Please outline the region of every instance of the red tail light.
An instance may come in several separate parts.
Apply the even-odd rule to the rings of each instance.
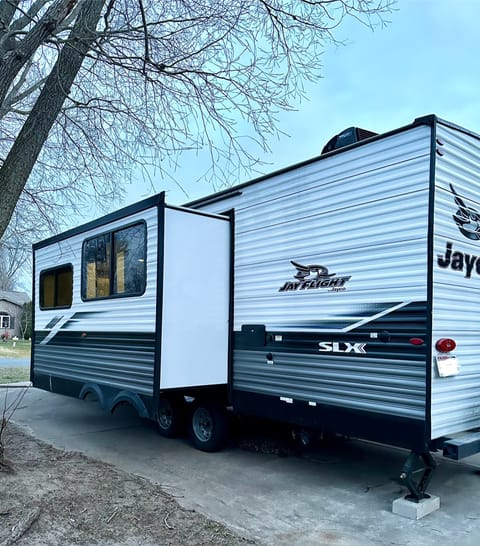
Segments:
[[[438,351],[441,352],[449,352],[453,351],[456,347],[456,343],[453,339],[449,338],[442,338],[437,341],[435,346]]]

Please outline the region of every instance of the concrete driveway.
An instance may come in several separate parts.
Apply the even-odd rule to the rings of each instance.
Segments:
[[[185,507],[195,509],[245,536],[276,546],[297,544],[308,546],[329,544],[355,546],[378,544],[436,546],[440,543],[453,543],[457,546],[476,546],[480,539],[480,456],[469,457],[464,464],[440,458],[429,492],[441,497],[441,509],[416,522],[391,513],[391,502],[406,492],[395,480],[408,454],[404,451],[362,442],[349,441],[333,447],[311,449],[301,457],[292,456],[284,458],[269,454],[247,452],[232,446],[219,453],[207,454],[195,450],[184,440],[170,440],[160,437],[149,423],[127,414],[112,416],[104,413],[96,403],[80,401],[31,388],[14,416],[15,422],[31,431],[34,436],[65,450],[79,451],[160,484]],[[0,389],[0,397],[5,395],[5,389]]]

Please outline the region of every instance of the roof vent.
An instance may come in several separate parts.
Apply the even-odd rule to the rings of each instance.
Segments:
[[[362,140],[372,137],[378,134],[367,130],[356,127],[351,127],[346,129],[329,140],[322,150],[322,154],[324,154],[355,143]]]

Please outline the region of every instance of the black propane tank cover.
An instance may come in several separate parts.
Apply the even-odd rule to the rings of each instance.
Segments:
[[[266,329],[265,325],[260,325],[242,325],[241,330],[241,344],[244,346],[264,346],[266,343]]]

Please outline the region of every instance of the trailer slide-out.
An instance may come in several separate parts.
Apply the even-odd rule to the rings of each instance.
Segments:
[[[133,405],[141,415],[157,421],[161,433],[172,437],[188,419],[191,440],[198,448],[210,451],[220,448],[227,428],[226,407],[239,414],[279,420],[306,431],[334,432],[411,449],[402,474],[414,500],[423,498],[435,464],[430,452],[441,449],[447,457],[458,459],[480,451],[480,313],[480,136],[430,115],[399,129],[379,135],[351,127],[330,141],[321,156],[188,204],[184,208],[167,206],[159,195],[34,245],[34,338],[31,378],[35,387],[83,398],[94,395],[108,410],[125,401]]]

